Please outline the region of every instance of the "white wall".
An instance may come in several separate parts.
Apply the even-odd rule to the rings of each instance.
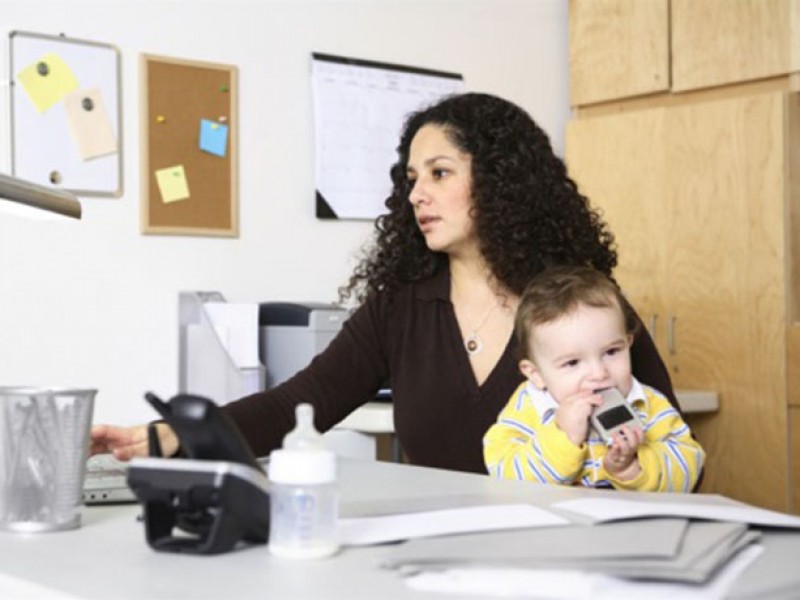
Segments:
[[[219,290],[231,301],[299,300],[332,301],[354,262],[354,255],[372,233],[367,222],[330,222],[315,220],[309,58],[312,51],[463,73],[468,90],[494,92],[520,104],[549,132],[559,153],[563,147],[563,129],[569,113],[567,91],[567,3],[562,0],[217,0],[213,1],[119,0],[0,0],[3,65],[7,65],[8,31],[19,30],[113,43],[121,49],[123,65],[125,194],[121,199],[83,199],[83,220],[28,220],[0,213],[0,385],[86,386],[98,388],[95,422],[134,423],[155,416],[141,397],[147,389],[169,397],[177,388],[177,295],[179,290]],[[139,232],[139,54],[147,53],[238,65],[240,74],[240,238],[141,236]],[[7,66],[3,68],[0,171],[9,172]]]

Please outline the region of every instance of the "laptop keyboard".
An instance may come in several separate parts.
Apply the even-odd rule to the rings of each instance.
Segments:
[[[126,479],[128,463],[114,459],[113,454],[100,454],[89,457],[86,464],[86,475],[83,490],[83,498],[85,503],[94,504],[135,501],[135,496],[127,485]]]

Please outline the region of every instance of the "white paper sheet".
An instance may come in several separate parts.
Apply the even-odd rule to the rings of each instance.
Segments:
[[[425,571],[406,577],[406,584],[411,588],[418,591],[445,593],[460,596],[471,596],[480,595],[511,598],[541,598],[563,600],[618,600],[622,598],[635,598],[639,600],[713,600],[725,598],[735,581],[757,558],[763,551],[763,547],[753,544],[738,554],[706,584],[701,585],[651,581],[628,580],[596,573],[565,570],[499,569],[483,568],[458,568],[441,571]]]
[[[559,502],[552,507],[588,516],[600,522],[623,519],[660,516],[669,516],[695,518],[720,521],[739,522],[757,525],[792,528],[800,528],[800,518],[795,516],[759,508],[744,504],[703,504],[672,502],[645,502],[608,498],[584,498]]]
[[[33,582],[22,580],[7,574],[0,573],[0,597],[4,600],[78,600],[78,597],[60,591],[45,587]]]
[[[251,368],[259,366],[259,343],[258,339],[259,331],[258,323],[259,315],[259,307],[257,303],[206,302],[203,306],[221,342],[225,347],[237,368]]]
[[[529,504],[509,504],[503,505],[478,506],[386,516],[339,519],[339,534],[340,542],[345,545],[368,545],[424,537],[460,533],[518,528],[547,527],[551,526],[568,525],[569,521],[559,516]]]

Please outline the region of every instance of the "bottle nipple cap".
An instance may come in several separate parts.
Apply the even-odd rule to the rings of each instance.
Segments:
[[[268,474],[270,481],[276,483],[299,484],[316,484],[334,482],[336,478],[336,460],[333,452],[326,449],[322,435],[315,428],[313,422],[313,407],[308,404],[301,404],[296,407],[296,427],[284,437],[282,448],[273,451],[270,456]]]
[[[321,450],[326,448],[321,434],[315,429],[313,421],[314,411],[312,406],[306,403],[297,405],[295,410],[296,420],[295,428],[286,435],[283,440],[283,449],[294,450]]]

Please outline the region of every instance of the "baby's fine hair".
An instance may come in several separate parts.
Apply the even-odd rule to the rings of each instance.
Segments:
[[[616,283],[603,273],[593,268],[584,266],[558,266],[548,268],[537,275],[530,281],[521,297],[515,320],[515,333],[518,343],[517,350],[519,359],[529,358],[530,339],[533,327],[551,322],[572,312],[581,304],[598,308],[619,308],[622,312],[627,333],[634,335],[638,327],[638,322],[631,308]]]

